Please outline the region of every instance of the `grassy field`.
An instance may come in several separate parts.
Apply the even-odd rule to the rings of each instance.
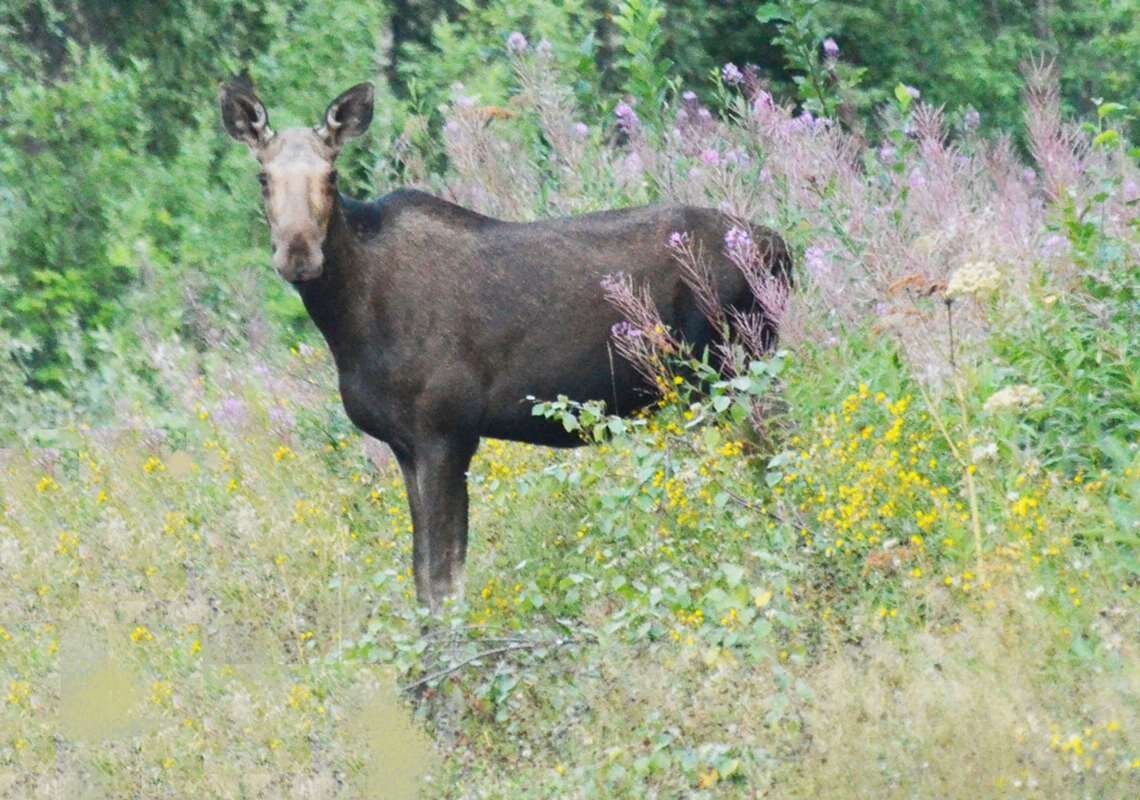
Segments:
[[[0,798],[662,797],[1129,798],[1140,795],[1140,696],[1136,604],[1140,510],[1137,168],[1105,113],[1091,130],[1065,127],[1042,75],[1027,93],[1032,166],[1009,144],[957,130],[903,89],[884,115],[886,145],[874,148],[835,125],[784,110],[762,92],[725,91],[717,117],[689,98],[676,108],[673,132],[654,142],[622,108],[623,139],[571,134],[577,115],[547,67],[525,57],[516,111],[495,116],[458,97],[446,128],[448,194],[486,212],[527,218],[661,196],[714,205],[785,231],[799,262],[796,294],[778,302],[785,349],[762,359],[738,354],[736,372],[704,392],[666,362],[655,413],[633,420],[606,419],[593,407],[555,401],[538,409],[592,439],[592,447],[557,451],[485,441],[471,470],[472,536],[466,598],[433,624],[412,600],[410,519],[398,472],[383,448],[354,432],[340,409],[333,366],[321,346],[198,347],[140,337],[149,373],[163,389],[161,405],[124,382],[112,420],[20,432],[27,444],[0,453]],[[477,157],[532,147],[542,130],[546,160]]]

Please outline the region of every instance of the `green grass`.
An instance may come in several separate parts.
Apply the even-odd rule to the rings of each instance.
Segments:
[[[293,424],[280,427],[279,397],[251,377],[220,379],[175,418],[168,434],[69,432],[70,448],[6,453],[0,534],[3,687],[0,788],[8,797],[89,796],[330,797],[412,796],[417,775],[424,796],[553,797],[991,797],[1132,797],[1137,784],[1137,691],[1134,584],[1111,508],[1136,499],[1136,467],[1070,478],[1020,465],[1004,452],[976,469],[984,530],[982,561],[974,550],[962,483],[920,398],[900,409],[906,377],[889,375],[890,349],[868,347],[856,369],[825,372],[827,352],[806,350],[782,374],[783,394],[793,402],[780,434],[790,456],[777,460],[683,385],[643,427],[602,445],[565,452],[486,441],[472,470],[472,541],[466,602],[423,637],[410,579],[410,521],[395,465],[370,461],[326,391],[285,391]],[[886,480],[863,489],[899,507],[878,538],[839,533],[819,518],[811,498],[873,472],[888,455],[896,416],[898,440],[922,447],[920,493]],[[332,369],[322,356],[295,356],[274,375],[277,391]],[[946,504],[920,533],[913,509],[945,488]],[[857,460],[843,464],[821,437],[856,441]],[[246,408],[237,423],[218,411],[222,397],[242,397]],[[884,376],[861,391],[854,374]],[[468,664],[471,655],[511,648]],[[410,692],[399,688],[441,673]]]

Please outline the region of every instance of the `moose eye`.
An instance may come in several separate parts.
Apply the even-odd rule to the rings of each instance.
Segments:
[[[258,174],[258,180],[263,190],[266,190],[268,187],[268,177],[266,173],[263,172]]]
[[[338,172],[334,169],[329,172],[328,177],[328,182],[332,185],[336,184],[338,177]]]

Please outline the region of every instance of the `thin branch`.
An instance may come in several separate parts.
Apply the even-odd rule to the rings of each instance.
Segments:
[[[480,652],[460,661],[448,668],[429,674],[418,680],[401,688],[400,692],[410,692],[419,687],[455,673],[470,664],[481,659],[504,654],[512,651],[539,648],[547,645],[555,649],[575,641],[573,638],[562,638],[552,642],[544,641],[518,642]]]

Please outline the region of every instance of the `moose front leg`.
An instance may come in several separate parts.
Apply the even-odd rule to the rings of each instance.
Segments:
[[[462,598],[468,527],[468,501],[466,473],[479,440],[465,437],[434,437],[418,443],[409,458],[400,460],[406,482],[413,523],[413,566],[418,602],[428,606],[434,614],[438,614],[447,598]]]

